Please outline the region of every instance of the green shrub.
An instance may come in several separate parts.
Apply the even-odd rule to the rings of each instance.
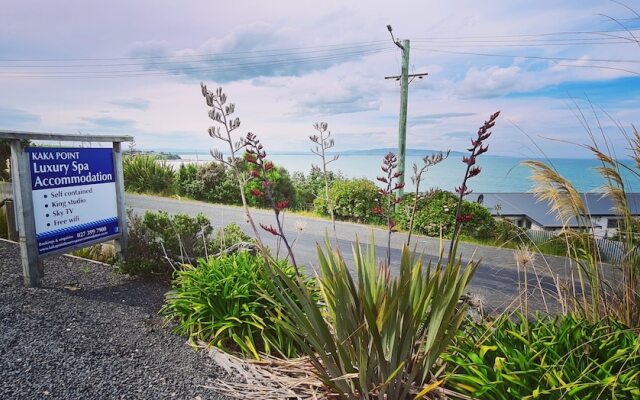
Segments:
[[[511,243],[515,245],[526,243],[529,243],[529,239],[527,238],[526,234],[522,228],[518,227],[514,224],[506,219],[500,217],[495,219],[495,228],[494,239],[500,244],[507,243]]]
[[[455,216],[458,197],[451,193],[444,191],[437,191],[427,197],[418,200],[414,224],[414,231],[433,237],[439,237],[442,231],[443,237],[450,238],[455,224]],[[473,214],[473,219],[463,224],[461,228],[462,235],[478,239],[487,239],[492,238],[495,231],[495,220],[484,206],[473,202],[463,201],[461,215]],[[398,211],[394,216],[399,228],[408,229],[413,204],[414,194],[406,194],[398,207]]]
[[[276,353],[286,356],[293,356],[297,354],[295,342],[281,329],[278,319],[283,315],[282,305],[266,300],[274,295],[262,270],[266,264],[261,257],[252,255],[247,252],[240,252],[235,254],[207,260],[199,259],[196,267],[188,266],[177,272],[172,289],[166,296],[167,301],[160,311],[169,319],[177,321],[175,331],[180,334],[188,335],[192,340],[200,340],[231,351],[239,351],[244,354],[259,359],[259,352]],[[285,276],[294,277],[295,271],[284,261],[279,261],[276,266]]]
[[[213,229],[209,220],[202,213],[193,218],[185,214],[170,215],[165,212],[151,212],[147,211],[142,218],[129,212],[128,221],[128,230],[129,236],[127,258],[126,262],[120,264],[119,268],[123,273],[143,275],[160,275],[169,276],[173,271],[172,263],[166,257],[177,263],[188,263],[197,258],[205,256],[205,244],[210,242]]]
[[[301,172],[294,172],[291,177],[292,182],[295,188],[297,196],[297,204],[294,206],[298,209],[307,209],[308,205],[312,205],[317,197],[325,197],[325,182],[322,170],[319,167],[314,165],[306,176]],[[328,180],[330,187],[335,180],[343,179],[340,173],[335,173],[332,171],[327,171]]]
[[[248,235],[235,223],[230,223],[222,229],[218,230],[214,238],[208,243],[209,255],[214,255],[226,250],[234,245],[242,243],[252,244],[256,242],[252,237]]]
[[[197,178],[198,168],[197,164],[189,163],[191,164],[181,164],[178,170],[177,177],[177,191],[179,195],[189,197],[195,199],[201,199],[204,188],[204,185]]]
[[[297,202],[297,194],[288,172],[285,168],[274,166],[275,167],[268,172],[268,179],[272,184],[272,194],[275,202],[288,201],[293,207]],[[255,197],[250,192],[255,189],[263,190],[260,182],[256,179],[249,181],[245,188],[245,194],[249,205],[255,207],[271,208],[271,205],[266,196]],[[249,170],[254,168],[253,164],[249,164]]]
[[[123,171],[125,188],[127,191],[147,193],[156,193],[165,195],[169,195],[175,193],[175,173],[171,166],[167,164],[164,160],[158,160],[157,157],[150,155],[138,155],[134,156],[126,156],[123,160]]]
[[[330,191],[330,198],[333,203],[335,216],[340,219],[353,221],[363,223],[382,223],[382,217],[374,213],[373,209],[380,206],[381,198],[377,187],[372,181],[365,179],[355,179],[353,180],[340,180],[333,182]],[[314,202],[314,207],[315,211],[322,215],[329,215],[327,208],[325,196],[318,196]]]
[[[595,323],[571,316],[559,317],[554,320],[543,318],[529,322],[520,314],[515,322],[505,315],[493,324],[493,328],[477,325],[471,325],[460,333],[444,358],[448,365],[447,385],[452,389],[475,398],[496,400],[507,399],[636,399],[640,398],[640,337],[638,332],[631,330],[619,323],[605,320]]]

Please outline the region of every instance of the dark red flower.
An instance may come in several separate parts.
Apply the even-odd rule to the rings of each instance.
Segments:
[[[271,225],[268,226],[261,223],[260,224],[261,228],[270,233],[276,236],[279,236],[279,234],[277,230]]]
[[[468,190],[466,186],[459,186],[461,187],[456,187],[455,190],[458,193],[463,195],[463,196],[471,193],[473,191]]]
[[[463,214],[465,215],[460,215],[455,219],[459,222],[463,223],[470,222],[473,218],[473,214]]]
[[[475,177],[476,176],[480,174],[481,170],[482,169],[478,166],[474,166],[476,167],[472,167],[469,171],[469,178]]]
[[[261,197],[263,196],[263,192],[260,190],[256,188],[252,188],[254,189],[251,189],[251,194],[256,197]]]
[[[260,178],[261,176],[259,171],[257,170],[252,170],[251,173],[252,176],[256,178]]]
[[[380,215],[384,215],[384,210],[380,207],[374,207],[372,210],[374,214]]]
[[[481,146],[479,150],[478,150],[476,155],[480,155],[488,151],[488,145],[484,147]]]
[[[375,178],[379,181],[384,183],[388,183],[388,179],[387,178],[383,176],[378,176],[380,177]]]
[[[394,187],[394,190],[402,189],[405,185],[404,183],[396,183]]]
[[[467,165],[471,166],[475,164],[475,158],[474,156],[468,157],[464,156],[463,159],[463,163],[467,164]]]
[[[287,208],[289,204],[289,201],[285,200],[285,201],[276,202],[275,207],[277,210],[281,210]]]
[[[266,171],[268,171],[272,169],[273,167],[273,163],[271,161],[267,161],[264,165],[265,172]]]
[[[256,161],[256,157],[252,154],[247,154],[246,156],[246,160],[247,162],[255,164],[257,160]]]

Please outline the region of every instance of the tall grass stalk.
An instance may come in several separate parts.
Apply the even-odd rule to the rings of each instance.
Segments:
[[[622,260],[611,268],[606,266],[602,261],[597,245],[589,211],[582,197],[571,183],[550,166],[540,161],[532,160],[523,163],[532,170],[532,177],[535,183],[534,192],[539,199],[548,201],[562,222],[567,237],[575,240],[567,240],[567,256],[576,264],[577,284],[574,282],[573,303],[573,311],[579,312],[591,321],[596,321],[605,316],[611,316],[631,326],[640,326],[640,253],[637,249],[640,243],[638,221],[632,214],[628,200],[626,187],[620,172],[623,168],[631,170],[639,177],[637,171],[617,159],[605,133],[597,122],[605,144],[599,144],[594,133],[585,120],[583,122],[592,143],[582,146],[591,152],[600,164],[597,170],[605,182],[601,189],[603,196],[609,197],[613,203],[613,210],[619,217],[618,235],[623,245],[624,253]],[[632,159],[636,167],[640,166],[640,136],[634,127],[633,135],[628,135],[622,130],[630,146]],[[616,270],[621,271],[622,277],[620,284],[604,279],[604,268],[610,268],[607,272],[609,276]],[[570,224],[576,224],[578,229],[569,229]]]

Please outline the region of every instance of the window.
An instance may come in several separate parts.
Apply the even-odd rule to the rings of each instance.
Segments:
[[[607,228],[610,229],[617,229],[619,226],[621,221],[617,218],[608,218],[607,221]]]

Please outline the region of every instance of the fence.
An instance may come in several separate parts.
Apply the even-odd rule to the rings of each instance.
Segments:
[[[603,238],[595,238],[602,261],[613,263],[619,263],[623,260],[625,253],[623,242]],[[557,236],[559,232],[546,231],[540,230],[527,230],[526,232],[528,237],[534,244],[539,245],[552,239]],[[640,249],[637,248],[632,250],[636,253],[640,253]],[[636,254],[637,258],[640,254]]]

